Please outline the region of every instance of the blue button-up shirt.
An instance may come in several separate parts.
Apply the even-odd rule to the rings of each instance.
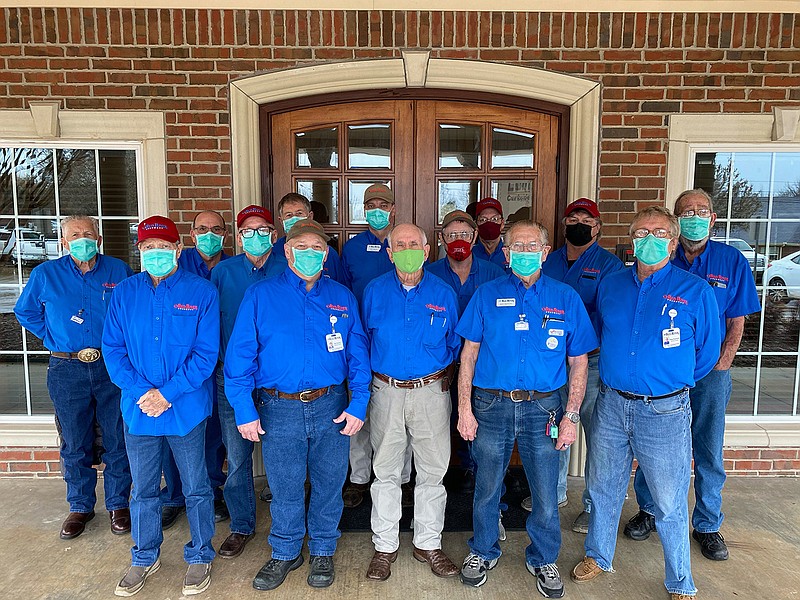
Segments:
[[[600,331],[596,307],[597,290],[602,279],[609,274],[625,268],[621,260],[595,242],[581,254],[579,258],[570,266],[567,259],[567,249],[565,245],[548,255],[542,266],[543,274],[569,285],[578,292],[585,306],[598,336]]]
[[[342,267],[341,260],[336,250],[328,245],[328,255],[324,262],[322,274],[326,277],[343,284],[346,285],[346,279],[344,271]],[[286,240],[285,236],[280,238],[276,241],[272,250],[272,254],[276,263],[276,268],[280,267],[281,272],[289,265],[285,255],[285,248]]]
[[[178,263],[181,269],[186,270],[207,280],[210,280],[211,272],[197,249],[193,247],[183,249],[178,259]],[[221,256],[220,263],[232,257],[221,250]]]
[[[527,290],[519,277],[511,274],[484,284],[478,289],[464,312],[456,331],[467,340],[480,344],[473,380],[473,386],[509,391],[517,389],[542,392],[557,390],[567,382],[566,361],[568,356],[580,356],[598,347],[597,338],[581,299],[573,288],[543,275]]]
[[[459,313],[461,315],[478,287],[483,284],[494,279],[504,276],[504,270],[493,263],[473,257],[467,280],[462,284],[459,275],[454,272],[446,255],[445,257],[425,267],[427,271],[435,275],[447,283],[457,294]]]
[[[640,282],[637,275],[636,267],[611,274],[602,281],[598,294],[597,305],[601,327],[600,376],[605,384],[616,389],[642,395],[664,395],[686,387],[693,387],[697,381],[710,372],[719,358],[721,343],[717,304],[710,286],[697,277],[669,264]],[[679,346],[667,341],[665,331],[673,328],[681,330]]]
[[[103,354],[111,380],[122,390],[121,408],[123,417],[132,434],[139,435],[185,435],[212,413],[212,384],[210,377],[216,365],[219,349],[219,308],[217,291],[211,283],[178,267],[176,272],[155,286],[147,272],[140,273],[119,284],[110,304],[103,335]],[[157,417],[147,416],[136,404],[142,394],[155,387],[173,406]]]
[[[724,340],[727,330],[726,320],[751,314],[760,311],[760,303],[753,275],[747,260],[739,250],[723,243],[709,240],[703,252],[695,258],[691,265],[687,261],[683,246],[679,245],[672,263],[677,267],[688,271],[707,281],[712,288],[719,308],[720,334]]]
[[[340,384],[347,378],[351,400],[346,412],[364,421],[369,397],[370,371],[367,339],[362,326],[356,301],[349,288],[322,276],[307,293],[305,282],[287,267],[282,274],[251,286],[246,290],[232,334],[234,341],[227,349],[224,371],[226,396],[234,409],[238,426],[259,419],[251,394],[255,388],[273,388],[285,393],[293,393]],[[344,350],[328,352],[328,335],[340,334]]]
[[[424,272],[421,283],[406,292],[394,270],[374,280],[365,288],[362,309],[365,328],[370,338],[370,356],[372,370],[400,380],[407,380],[423,377],[449,366],[457,357],[461,340],[455,332],[458,316],[458,306],[455,292],[438,277]]]
[[[67,352],[74,353],[84,348],[100,348],[107,309],[117,285],[133,274],[128,265],[116,258],[98,254],[94,267],[84,275],[69,255],[40,264],[31,271],[30,277],[15,306],[14,311],[20,324],[37,337],[43,340],[44,346],[52,352]]]
[[[383,274],[394,270],[394,266],[389,258],[387,250],[388,246],[388,239],[380,241],[369,229],[356,235],[345,243],[342,250],[342,264],[347,284],[353,292],[360,304],[361,303],[366,286],[374,279]]]
[[[488,254],[485,247],[479,240],[473,248],[472,252],[473,256],[479,259],[491,262],[504,269],[505,273],[512,273],[507,262],[503,250],[504,244],[502,236],[497,246],[491,255]]]
[[[247,288],[251,285],[273,276],[279,275],[286,266],[281,266],[280,262],[273,259],[274,253],[269,256],[267,260],[261,268],[256,268],[243,252],[227,261],[219,263],[211,272],[211,281],[219,292],[221,336],[220,349],[220,360],[224,360],[226,349],[232,334],[238,310]]]

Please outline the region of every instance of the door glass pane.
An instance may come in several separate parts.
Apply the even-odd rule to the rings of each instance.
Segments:
[[[338,223],[338,188],[339,182],[335,179],[315,179],[311,180],[298,180],[296,183],[297,189],[296,191],[310,200],[314,218],[318,223]]]
[[[20,295],[19,287],[4,286],[0,286],[0,350],[7,351],[22,351],[22,328],[19,324],[13,312],[14,307]]]
[[[348,125],[348,152],[349,168],[391,168],[391,126],[387,124],[369,124],[365,125]]]
[[[59,184],[59,193],[60,211],[62,215],[73,215],[77,214],[98,215],[95,150],[62,149],[56,149],[56,155]]]
[[[375,183],[380,183],[392,188],[392,182],[387,180],[370,180],[366,181],[362,180],[356,181],[348,180],[348,193],[349,215],[351,224],[366,224],[366,220],[364,212],[364,193],[369,186]]]
[[[754,220],[736,222],[716,221],[710,236],[712,240],[726,244],[740,251],[747,260],[757,284],[761,283],[766,266],[767,259],[766,254],[766,236],[768,223],[763,220]]]
[[[15,168],[19,214],[55,214],[55,181],[53,161],[55,150],[42,148],[21,148],[14,150],[16,167]]]
[[[438,188],[438,211],[437,224],[441,224],[444,217],[450,212],[454,210],[465,210],[470,203],[478,201],[481,197],[481,184],[480,180],[445,180],[439,181]]]
[[[533,180],[515,179],[505,179],[503,180],[492,180],[490,195],[500,201],[503,206],[503,213],[507,222],[512,223],[519,220],[531,219],[531,210],[533,202]]]
[[[13,198],[14,154],[17,150],[10,148],[0,148],[0,214],[7,215],[13,215],[14,211]]]
[[[23,354],[0,354],[0,414],[27,414],[26,390],[24,376]]]
[[[100,189],[102,205],[102,212],[104,216],[135,216],[139,214],[138,203],[136,160],[135,150],[99,150],[100,174]]]
[[[31,219],[22,217],[20,221],[20,227],[14,229],[3,251],[6,258],[13,267],[20,262],[23,267],[23,282],[27,280],[31,269],[44,261],[58,259],[61,255],[61,248],[58,229],[55,218],[49,219]]]
[[[49,355],[37,354],[30,354],[28,358],[29,379],[31,396],[31,404],[32,414],[36,415],[47,414],[53,414],[54,411],[52,402],[49,395],[46,382],[49,359]]]
[[[534,168],[534,134],[497,128],[492,128],[492,168]]]
[[[798,356],[794,356],[763,356],[761,365],[760,388],[758,410],[758,414],[783,415],[791,415],[793,407],[795,380],[795,370]]]
[[[319,169],[338,168],[338,127],[332,127],[295,133],[295,163],[298,168],[310,168]]]
[[[456,168],[475,169],[481,167],[481,147],[482,127],[470,125],[439,124],[439,168]]]
[[[754,407],[756,366],[758,360],[758,356],[741,356],[737,355],[734,360],[731,370],[732,384],[732,390],[731,397],[726,412],[728,414],[752,414]]]
[[[772,302],[780,304],[800,299],[800,221],[775,221],[771,223],[769,248],[764,250],[764,254],[767,254],[767,266],[763,282],[768,285],[768,294]]]
[[[140,263],[139,252],[136,246],[137,238],[137,226],[138,222],[134,220],[110,220],[104,219],[101,224],[103,239],[103,243],[101,249],[103,253],[122,260],[128,264],[134,272],[140,271]]]

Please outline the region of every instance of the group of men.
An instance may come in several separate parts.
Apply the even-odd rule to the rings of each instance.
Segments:
[[[308,537],[310,587],[331,586],[341,513],[370,493],[374,552],[365,576],[378,582],[389,578],[400,547],[399,524],[405,495],[413,494],[413,556],[439,577],[457,577],[467,586],[482,586],[501,555],[503,481],[515,443],[531,489],[525,563],[543,597],[562,598],[565,589],[557,565],[561,542],[558,509],[566,497],[566,455],[582,422],[588,445],[583,509],[572,529],[586,534],[584,558],[570,573],[577,583],[611,572],[618,524],[634,457],[639,462],[634,485],[640,511],[625,527],[626,536],[641,541],[657,530],[664,549],[666,588],[673,600],[695,597],[689,557],[688,490],[694,457],[696,502],[691,533],[708,559],[725,560],[728,551],[720,534],[724,414],[731,387],[729,369],[741,339],[744,316],[759,309],[749,264],[735,249],[708,240],[715,217],[709,196],[701,190],[688,190],[677,199],[674,212],[656,206],[641,210],[629,228],[636,262],[631,270],[598,244],[602,225],[597,205],[585,197],[568,204],[563,219],[565,245],[552,253],[547,229],[539,223],[518,220],[504,231],[503,205],[492,197],[479,201],[473,214],[455,210],[443,218],[439,240],[444,257],[428,263],[431,246],[424,231],[411,223],[395,224],[395,198],[387,185],[373,184],[363,196],[368,229],[345,243],[340,258],[304,196],[288,193],[277,206],[284,237],[278,239],[271,212],[251,204],[236,215],[238,255],[223,253],[227,226],[219,213],[201,212],[192,225],[193,248],[183,249],[175,222],[152,216],[137,226],[142,272],[134,276],[123,262],[98,253],[102,240],[96,219],[80,215],[62,220],[62,243],[68,255],[34,269],[15,309],[19,321],[51,350],[48,385],[62,431],[62,458],[70,510],[60,537],[78,537],[94,515],[96,474],[91,461],[96,421],[103,433],[105,501],[114,534],[132,533],[131,565],[114,590],[119,597],[135,595],[159,568],[162,533],[185,508],[192,537],[185,547],[184,595],[199,594],[210,586],[215,523],[230,516],[230,532],[217,551],[223,559],[238,556],[255,533],[256,501],[252,470],[253,443],[261,441],[268,484],[261,497],[272,500],[269,542],[273,553],[252,581],[256,590],[274,590],[304,562],[302,547]],[[441,550],[447,492],[442,483],[450,462],[452,424],[464,440],[460,462],[474,475],[473,532],[461,568]]]

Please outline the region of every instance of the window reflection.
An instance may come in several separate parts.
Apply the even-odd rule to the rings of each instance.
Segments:
[[[357,181],[349,180],[348,185],[349,220],[351,224],[366,224],[366,218],[364,212],[364,193],[369,186],[375,183],[380,183],[392,188],[392,182],[387,180],[361,180]]]
[[[439,181],[438,188],[438,212],[437,223],[440,224],[445,216],[450,212],[454,210],[465,210],[470,203],[478,201],[481,197],[481,186],[479,180],[445,180]]]
[[[338,127],[330,127],[304,132],[295,133],[295,160],[297,168],[310,168],[319,169],[338,168]]]
[[[310,179],[308,180],[298,180],[296,184],[297,188],[297,192],[303,195],[310,200],[315,220],[320,223],[338,223],[338,208],[339,182],[335,179]]]
[[[534,168],[534,134],[498,128],[492,128],[492,168]]]
[[[24,415],[28,413],[25,381],[24,358],[22,354],[0,354],[0,413],[5,414]],[[50,397],[45,393],[45,399]]]
[[[391,128],[389,124],[368,124],[364,125],[348,125],[348,156],[349,168],[391,168]]]
[[[531,217],[531,213],[533,202],[533,180],[515,180],[505,179],[503,180],[492,180],[490,195],[500,201],[503,206],[503,213],[507,222],[512,223],[519,220],[529,220]]]
[[[439,124],[439,168],[454,168],[475,169],[481,167],[481,149],[482,127],[478,126],[466,125]]]

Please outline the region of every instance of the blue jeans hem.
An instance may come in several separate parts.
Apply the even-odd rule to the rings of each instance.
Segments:
[[[90,513],[94,510],[94,506],[91,506],[87,508],[83,506],[80,506],[70,505],[70,512],[83,513]]]
[[[713,529],[713,528],[706,531],[702,529],[695,527],[694,526],[694,530],[701,534],[718,533],[720,529],[720,528]]]
[[[544,562],[540,564],[534,564],[527,561],[526,562],[527,565],[534,569],[541,568],[547,565],[552,564],[556,564],[556,560],[554,560],[550,562]]]
[[[230,534],[249,535],[255,534],[255,530],[247,531],[238,530],[231,528],[230,530]]]
[[[688,590],[684,590],[676,588],[666,588],[668,593],[673,594],[682,594],[687,595],[694,596],[698,593],[696,589],[687,591]]]
[[[131,566],[148,568],[153,566],[158,560],[157,558],[156,561],[148,564],[141,561],[133,561],[131,562]]]
[[[127,508],[129,508],[129,503],[125,503],[118,506],[110,506],[106,505],[106,510],[109,511],[119,510]]]
[[[193,559],[189,561],[185,561],[190,565],[199,564],[210,564],[214,561],[212,560],[214,559],[210,560]]]
[[[297,559],[301,555],[301,551],[296,554],[292,555],[273,552],[272,555],[272,559],[284,561],[293,561]]]
[[[171,507],[185,507],[185,503],[172,503],[162,502],[162,507],[166,506]]]
[[[321,551],[319,552],[315,551],[311,551],[309,548],[309,552],[310,556],[331,557],[335,555],[335,549],[331,551]]]
[[[602,570],[609,573],[614,572],[613,565],[607,563],[603,560],[596,556],[593,556],[592,553],[587,552],[586,555],[588,558],[592,558],[600,568]]]

